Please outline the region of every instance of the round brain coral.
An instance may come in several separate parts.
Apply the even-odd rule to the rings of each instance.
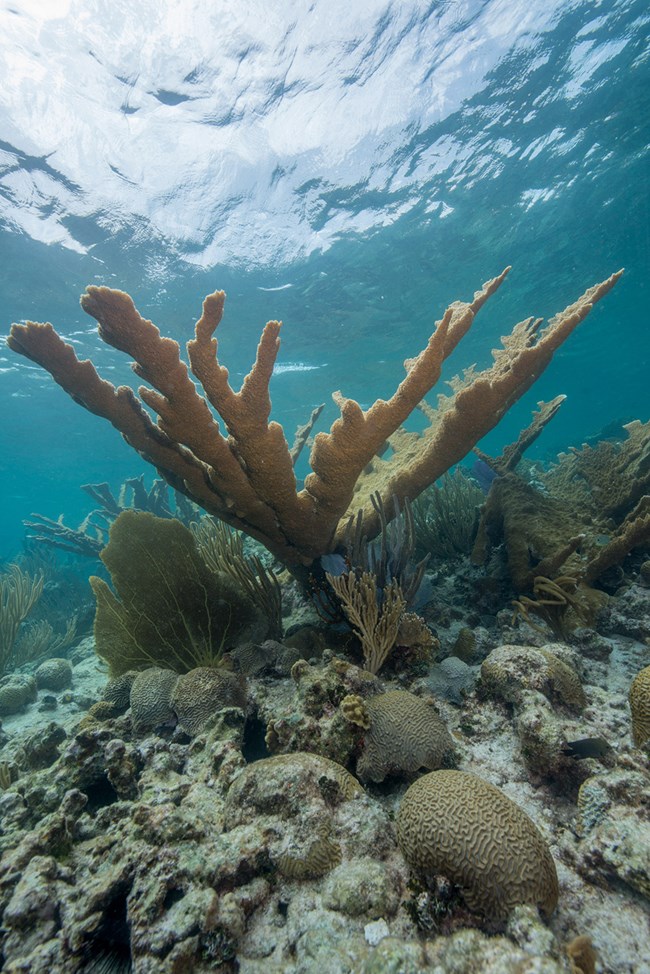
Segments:
[[[19,674],[13,674],[0,683],[0,716],[5,716],[17,713],[28,703],[34,702],[37,697],[37,686],[33,677]]]
[[[174,686],[171,698],[171,707],[177,717],[180,728],[191,737],[199,734],[210,718],[225,708],[237,707],[243,710],[246,706],[246,691],[244,679],[225,669],[216,667],[198,667],[180,676]]]
[[[61,658],[52,658],[43,662],[36,670],[34,675],[38,689],[46,689],[54,691],[62,690],[72,685],[73,672],[71,663],[67,659]]]
[[[118,711],[123,712],[130,706],[130,694],[133,683],[138,675],[138,671],[133,670],[129,670],[119,676],[109,680],[103,692],[103,700],[113,703]]]
[[[130,693],[130,701],[133,726],[137,731],[157,727],[173,719],[174,715],[171,706],[171,699],[172,693],[178,679],[178,674],[171,670],[155,667],[140,672],[133,682]]]
[[[558,896],[558,883],[555,865],[546,841],[526,813],[495,786],[469,772],[442,770],[427,774],[411,785],[404,796],[396,820],[398,841],[404,857],[411,868],[425,878],[443,875],[460,887],[467,906],[491,919],[504,920],[516,905],[535,904],[548,917],[556,907]]]
[[[234,781],[227,794],[224,812],[224,823],[227,830],[252,821],[262,815],[277,815],[284,819],[303,816],[308,805],[314,802],[326,806],[330,811],[342,803],[364,795],[360,784],[343,766],[328,758],[308,752],[293,752],[274,756],[250,763]]]
[[[650,666],[647,666],[638,673],[631,685],[629,693],[629,701],[632,719],[632,732],[635,745],[639,747],[650,740]]]
[[[382,782],[388,774],[412,773],[423,767],[431,770],[453,763],[453,744],[445,724],[432,707],[420,698],[407,691],[397,690],[375,695],[364,702],[369,726],[365,736],[363,751],[357,765],[357,771],[362,781]]]

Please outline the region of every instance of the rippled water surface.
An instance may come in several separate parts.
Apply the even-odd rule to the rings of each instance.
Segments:
[[[102,345],[77,300],[87,283],[104,283],[130,291],[142,313],[179,340],[187,340],[205,294],[221,286],[229,293],[219,352],[235,377],[247,370],[264,320],[283,318],[283,345],[273,386],[274,412],[289,432],[338,387],[364,404],[391,392],[403,374],[402,359],[419,351],[449,300],[468,297],[486,279],[512,263],[512,275],[450,364],[449,375],[475,360],[484,366],[498,337],[527,314],[550,315],[622,265],[626,276],[484,446],[497,450],[525,423],[536,400],[565,392],[568,401],[535,448],[544,457],[594,434],[613,419],[648,418],[648,274],[650,242],[648,151],[650,14],[643,0],[443,0],[431,3],[322,0],[272,3],[216,0],[4,0],[0,5],[0,251],[3,333],[18,319],[50,320],[113,381],[132,381],[124,356]],[[33,511],[73,520],[88,508],[79,484],[138,474],[144,466],[113,430],[69,401],[44,372],[0,348],[1,457],[3,493],[0,557],[10,555],[22,535],[21,519]],[[322,422],[336,415],[329,404]]]

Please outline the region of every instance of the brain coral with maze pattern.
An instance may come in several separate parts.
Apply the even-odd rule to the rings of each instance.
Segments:
[[[364,703],[369,720],[369,728],[366,733],[363,751],[357,765],[357,771],[361,780],[379,783],[389,774],[412,773],[422,767],[433,770],[453,763],[453,743],[445,724],[432,707],[420,698],[406,690],[395,690],[375,695]]]
[[[629,694],[629,701],[632,718],[632,725],[633,739],[636,746],[640,747],[650,740],[650,665],[638,672],[632,683]]]
[[[548,845],[528,815],[495,786],[469,772],[439,769],[418,779],[405,793],[396,819],[398,842],[409,867],[425,879],[443,875],[460,887],[467,906],[493,920],[504,920],[516,905],[535,904],[548,917],[556,907],[558,896],[557,872]]]

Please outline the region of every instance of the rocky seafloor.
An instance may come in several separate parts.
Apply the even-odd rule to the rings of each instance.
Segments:
[[[441,642],[434,662],[400,666],[397,659],[371,677],[294,594],[284,642],[247,648],[247,705],[222,708],[194,737],[173,721],[143,731],[130,708],[115,716],[90,707],[104,697],[107,675],[89,637],[75,648],[55,679],[30,684],[20,711],[3,716],[0,732],[0,917],[0,968],[10,973],[134,972],[141,974],[184,972],[411,974],[576,974],[648,974],[650,970],[650,773],[647,753],[632,743],[628,691],[633,678],[650,660],[650,590],[632,577],[601,612],[596,629],[579,628],[564,640],[521,623],[513,627],[510,611],[491,616],[469,611],[460,578],[449,573],[436,582],[426,617]],[[391,691],[406,691],[446,725],[450,736],[445,761],[492,783],[526,812],[550,847],[560,883],[557,907],[546,922],[533,906],[516,906],[505,919],[471,912],[447,877],[412,875],[396,840],[395,816],[408,787],[430,764],[431,742],[419,737],[421,724],[402,711],[388,739],[346,719],[340,704],[347,698],[365,703]],[[565,744],[588,738],[604,739],[603,753],[578,760]]]

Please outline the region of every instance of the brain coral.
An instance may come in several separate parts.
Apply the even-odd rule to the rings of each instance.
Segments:
[[[130,694],[130,701],[133,726],[138,730],[154,728],[173,719],[174,715],[171,705],[171,698],[173,690],[178,679],[178,674],[171,670],[153,667],[139,673],[133,682]]]
[[[135,679],[138,675],[138,671],[133,670],[129,670],[119,676],[109,680],[103,692],[103,699],[114,704],[118,711],[123,712],[130,706],[130,694],[133,683]]]
[[[639,747],[650,740],[650,666],[647,666],[638,673],[631,685],[629,693],[629,701],[632,719],[632,732],[635,745]]]
[[[4,680],[0,686],[0,717],[17,713],[28,703],[34,702],[37,697],[37,689],[35,681],[31,676],[13,674]]]
[[[422,767],[433,770],[450,761],[453,755],[453,744],[445,724],[429,704],[410,692],[401,689],[375,695],[364,703],[369,720],[369,728],[365,735],[363,751],[358,761],[357,771],[362,781],[382,782],[388,774],[412,773]]]
[[[177,716],[179,726],[187,734],[194,736],[200,732],[211,717],[226,708],[233,707],[246,708],[246,693],[244,680],[230,671],[216,667],[198,667],[180,676],[174,686],[171,698],[171,708]]]
[[[61,658],[53,658],[45,661],[37,668],[34,675],[38,689],[45,689],[56,691],[64,689],[72,684],[73,673],[71,664],[67,659]]]
[[[558,896],[558,884],[555,866],[548,845],[530,818],[495,786],[470,773],[453,770],[441,770],[427,774],[410,786],[403,798],[396,820],[398,843],[409,866],[425,878],[441,873],[461,888],[465,901],[471,910],[483,913],[490,919],[504,920],[515,906],[522,904],[536,904],[547,917],[554,911]]]

